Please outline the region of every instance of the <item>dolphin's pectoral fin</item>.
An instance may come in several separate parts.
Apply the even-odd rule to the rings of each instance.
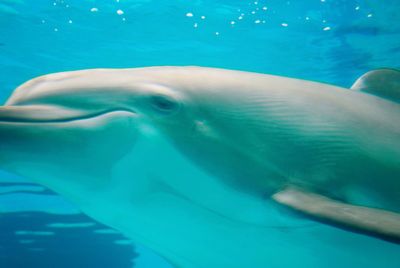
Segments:
[[[363,75],[353,84],[351,88],[352,90],[361,91],[373,94],[393,101],[400,102],[400,71],[393,69],[380,69],[368,72]]]
[[[330,224],[357,232],[363,233],[396,243],[400,243],[400,214],[379,209],[357,206],[348,204],[323,196],[294,187],[289,187],[271,196],[273,199],[279,203],[306,214],[326,223]]]

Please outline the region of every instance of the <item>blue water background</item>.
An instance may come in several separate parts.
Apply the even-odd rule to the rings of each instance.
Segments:
[[[0,5],[0,102],[4,101],[16,86],[33,77],[48,73],[89,68],[109,67],[117,68],[162,65],[201,65],[260,72],[313,80],[349,87],[358,76],[369,70],[382,67],[400,68],[400,0],[357,1],[353,0],[254,1],[232,0],[228,1],[194,0],[157,1],[153,0],[85,0],[46,1],[42,0],[1,0]],[[2,172],[0,176],[0,267],[169,267],[161,259],[139,245],[133,245],[121,235],[79,213],[77,209],[60,197],[46,189],[33,183]],[[376,267],[378,262],[384,267],[400,267],[400,262],[391,251],[387,256],[383,250],[381,260],[374,260],[369,267]]]

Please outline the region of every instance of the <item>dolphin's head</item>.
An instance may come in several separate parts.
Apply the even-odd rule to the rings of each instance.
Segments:
[[[132,149],[138,136],[139,117],[134,105],[130,101],[138,102],[137,98],[140,94],[130,88],[135,85],[137,78],[134,74],[130,77],[124,75],[124,70],[92,70],[60,73],[47,75],[30,80],[16,89],[10,97],[4,106],[0,107],[0,168],[28,177],[35,180],[43,181],[62,176],[83,181],[80,177],[95,178],[99,181],[108,177],[115,163]]]
[[[172,130],[178,123],[185,111],[182,98],[184,94],[170,85],[172,74],[156,68],[139,68],[137,69],[97,69],[50,74],[33,79],[19,86],[0,109],[0,168],[37,180],[64,175],[71,178],[80,176],[95,177],[99,180],[108,177],[116,162],[132,150],[139,135],[145,135],[155,130]]]
[[[61,172],[71,177],[84,174],[90,177],[107,177],[115,163],[133,148],[138,135],[147,135],[149,128],[163,134],[184,153],[210,169],[228,172],[222,168],[243,164],[242,152],[237,151],[232,136],[224,136],[235,123],[231,120],[224,120],[227,114],[237,109],[234,104],[241,98],[220,87],[232,88],[235,84],[215,83],[220,80],[218,72],[210,77],[207,71],[193,72],[196,70],[167,67],[154,68],[122,69],[98,69],[52,74],[40,77],[27,82],[15,90],[4,106],[0,107],[0,167],[32,177],[50,177]],[[227,126],[225,121],[230,121]]]

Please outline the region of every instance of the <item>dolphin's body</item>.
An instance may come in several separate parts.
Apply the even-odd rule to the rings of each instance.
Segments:
[[[89,215],[155,250],[178,267],[188,268],[217,267],[277,267],[294,264],[277,256],[266,245],[272,240],[280,241],[276,248],[294,247],[299,256],[310,250],[297,242],[303,236],[320,237],[330,230],[323,227],[308,227],[314,230],[278,235],[289,226],[298,226],[299,219],[281,213],[273,204],[277,202],[322,220],[395,241],[400,240],[400,106],[396,99],[374,96],[374,90],[350,90],[325,84],[261,74],[200,67],[153,67],[132,69],[98,69],[52,74],[34,79],[19,87],[0,110],[0,164],[2,168],[38,181],[73,201]]]

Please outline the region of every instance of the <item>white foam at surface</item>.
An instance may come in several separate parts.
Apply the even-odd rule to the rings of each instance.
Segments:
[[[15,231],[15,235],[22,236],[28,235],[29,236],[51,236],[55,234],[54,232],[50,231],[40,231],[22,230],[18,230],[20,231]]]
[[[93,222],[83,222],[81,223],[54,223],[48,224],[45,226],[52,228],[82,228],[94,226],[96,224]]]

